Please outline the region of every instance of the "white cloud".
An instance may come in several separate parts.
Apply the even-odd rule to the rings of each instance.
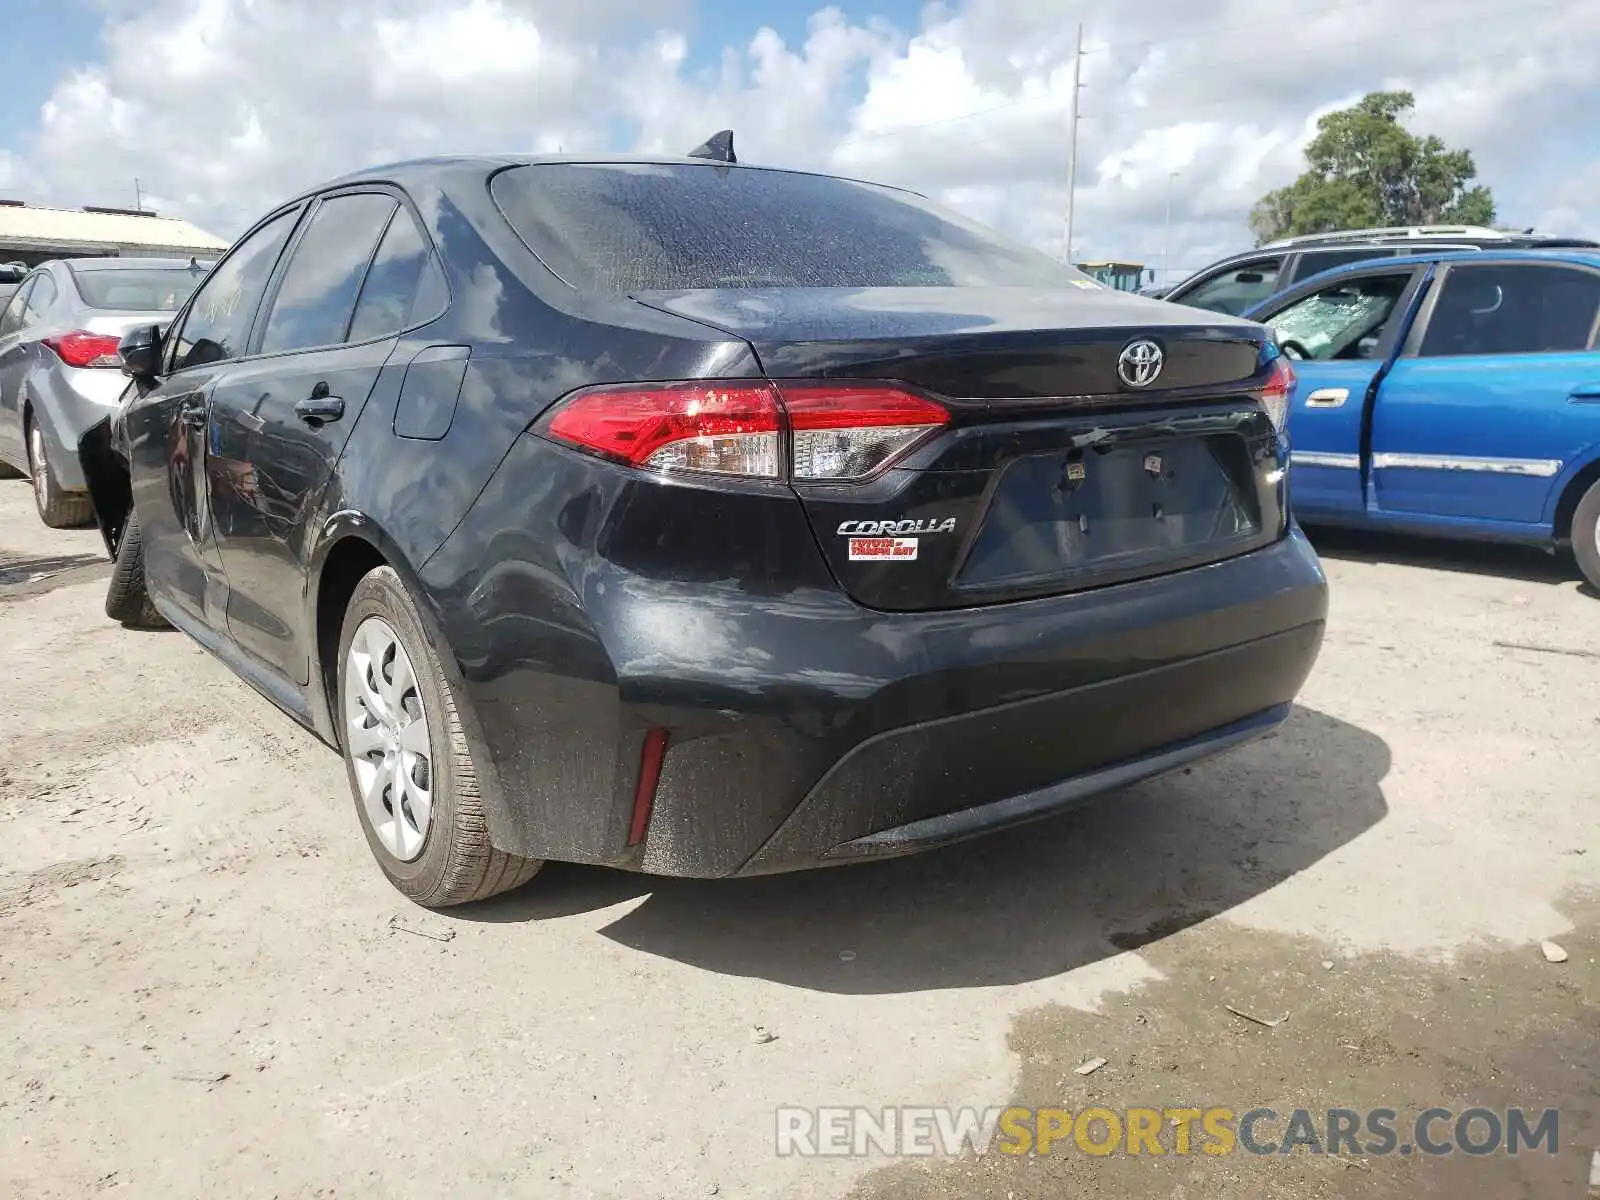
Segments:
[[[1293,178],[1317,116],[1374,88],[1408,86],[1419,98],[1416,126],[1472,150],[1506,221],[1600,235],[1600,91],[1591,66],[1600,42],[1600,6],[1529,0],[1513,8],[1482,0],[1413,0],[1398,31],[1390,0],[1228,0],[1203,8],[1178,0],[1133,0],[1083,13],[1070,1],[958,0],[928,6],[915,30],[819,9],[793,44],[762,28],[737,45],[708,45],[693,34],[693,0],[344,0],[161,0],[139,5],[109,0],[99,59],[64,75],[41,110],[35,139],[0,150],[0,191],[68,204],[116,201],[139,175],[153,203],[230,235],[283,195],[366,163],[441,152],[621,149],[680,152],[720,127],[734,127],[742,156],[754,161],[831,169],[926,190],[984,220],[1058,252],[1063,229],[1073,39],[1079,16],[1088,22],[1075,241],[1082,256],[1121,257],[1193,268],[1249,242],[1243,218],[1258,195]]]

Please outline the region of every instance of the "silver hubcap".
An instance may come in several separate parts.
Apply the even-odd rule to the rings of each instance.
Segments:
[[[48,464],[45,452],[45,444],[41,429],[36,424],[30,432],[30,455],[33,486],[40,505],[44,505],[48,498]]]
[[[433,758],[426,717],[411,660],[392,627],[379,617],[369,617],[357,628],[345,664],[345,711],[347,752],[367,819],[386,851],[400,861],[411,861],[421,854],[431,822]]]

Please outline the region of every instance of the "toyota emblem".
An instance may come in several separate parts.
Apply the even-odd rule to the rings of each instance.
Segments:
[[[1130,387],[1139,388],[1147,387],[1157,379],[1164,365],[1164,353],[1158,344],[1151,340],[1141,339],[1128,344],[1120,354],[1117,365],[1118,374],[1123,383]]]

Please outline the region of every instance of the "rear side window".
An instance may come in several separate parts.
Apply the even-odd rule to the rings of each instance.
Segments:
[[[262,354],[343,343],[364,275],[379,240],[399,205],[391,196],[365,193],[331,197],[320,205],[293,252],[274,301],[259,350]]]
[[[623,293],[642,290],[781,287],[1060,286],[1086,277],[1045,255],[908,194],[875,185],[785,171],[708,165],[538,164],[505,170],[492,180],[493,195],[514,230],[557,276],[580,291]]]
[[[423,271],[428,264],[428,248],[411,214],[402,207],[394,216],[379,246],[361,289],[348,337],[349,342],[360,341],[400,331],[416,317],[431,315],[413,312]]]
[[[83,270],[74,272],[74,282],[85,304],[95,309],[145,312],[174,311],[189,297],[204,276],[204,270],[173,269]]]
[[[1587,348],[1600,306],[1600,274],[1556,265],[1469,265],[1452,267],[1440,293],[1419,351],[1422,357],[1580,351]]]
[[[1366,246],[1336,250],[1303,251],[1295,268],[1294,282],[1307,279],[1316,274],[1342,266],[1371,259],[1393,257],[1392,252],[1384,247]]]
[[[1239,315],[1270,297],[1279,290],[1277,282],[1283,260],[1274,258],[1257,260],[1222,271],[1183,294],[1169,297],[1175,303],[1231,315]]]
[[[244,353],[254,315],[284,244],[301,212],[297,208],[272,219],[242,241],[212,273],[194,295],[183,324],[173,342],[171,370],[234,359]]]

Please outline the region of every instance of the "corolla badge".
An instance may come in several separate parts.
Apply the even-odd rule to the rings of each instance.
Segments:
[[[1122,350],[1117,363],[1118,374],[1123,383],[1131,387],[1140,388],[1148,386],[1159,376],[1164,364],[1164,353],[1158,344],[1148,339],[1140,339],[1130,343]]]

